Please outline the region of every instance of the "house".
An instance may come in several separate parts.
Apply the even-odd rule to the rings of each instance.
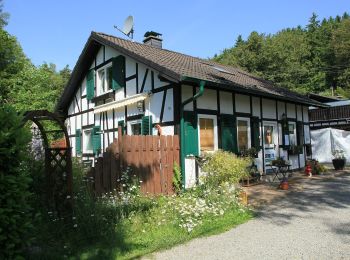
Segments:
[[[350,100],[340,99],[339,98],[327,97],[315,94],[309,94],[309,98],[322,103],[328,107],[310,107],[309,111],[310,125],[311,130],[315,130],[325,128],[329,128],[329,127],[337,129],[350,131]]]
[[[55,109],[65,116],[74,156],[93,161],[118,135],[117,128],[121,126],[125,135],[157,135],[156,125],[161,126],[163,135],[179,135],[181,140],[181,164],[187,187],[193,185],[200,172],[194,156],[221,149],[237,153],[252,147],[259,151],[256,160],[258,167],[262,172],[268,170],[270,161],[278,156],[291,160],[293,170],[305,166],[306,148],[310,143],[310,134],[308,106],[320,106],[320,103],[298,94],[276,86],[272,83],[252,75],[240,69],[221,65],[212,61],[197,58],[163,49],[161,35],[156,33],[147,33],[143,44],[96,32],[92,32],[79,58],[68,83]]]

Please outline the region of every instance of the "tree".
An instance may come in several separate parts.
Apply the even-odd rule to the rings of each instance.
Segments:
[[[9,14],[7,12],[3,12],[3,5],[2,0],[0,0],[0,28],[2,28],[7,25],[7,22],[9,18]]]
[[[15,76],[12,80],[10,99],[11,102],[18,111],[34,110],[39,109],[45,109],[53,111],[60,95],[70,75],[70,71],[67,65],[61,72],[56,72],[56,65],[44,63],[44,64],[38,67],[28,63],[21,73]]]
[[[238,66],[256,75],[272,81],[281,86],[301,92],[301,93],[310,92],[320,93],[329,90],[332,85],[334,87],[339,86],[345,88],[349,86],[350,70],[349,59],[350,51],[349,46],[350,36],[349,15],[345,12],[343,16],[332,17],[319,21],[317,16],[314,12],[306,27],[286,28],[272,35],[265,35],[253,31],[245,41],[239,36],[232,48],[226,49],[219,55],[215,56],[214,60],[227,65]]]

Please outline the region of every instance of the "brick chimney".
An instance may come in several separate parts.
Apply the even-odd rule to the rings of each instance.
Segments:
[[[162,37],[161,39],[162,34],[153,31],[149,31],[145,33],[143,43],[147,45],[149,45],[162,49]]]

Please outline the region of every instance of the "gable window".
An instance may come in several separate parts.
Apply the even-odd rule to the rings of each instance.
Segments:
[[[110,65],[108,65],[98,70],[97,71],[97,91],[98,95],[101,95],[108,92],[112,90],[112,66]]]
[[[128,134],[131,135],[141,135],[141,120],[136,120],[138,121],[133,121],[128,123]]]
[[[238,151],[243,151],[249,149],[251,145],[250,123],[250,119],[246,118],[237,118],[237,135]]]
[[[92,136],[92,129],[85,129],[87,130],[83,130],[83,136],[82,134],[83,140],[83,153],[93,153],[93,149]]]
[[[198,116],[199,140],[199,150],[202,152],[210,152],[214,151],[218,149],[217,125],[217,121],[216,116],[204,115],[200,115]]]

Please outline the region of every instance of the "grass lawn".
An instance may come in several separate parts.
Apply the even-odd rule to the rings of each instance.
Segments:
[[[188,241],[194,238],[212,235],[224,232],[234,227],[247,221],[252,218],[252,213],[249,211],[242,211],[237,208],[232,208],[223,215],[215,217],[205,218],[202,225],[195,229],[190,233],[174,225],[165,225],[155,226],[150,230],[142,232],[142,225],[138,222],[133,222],[133,219],[124,221],[122,229],[125,232],[122,240],[116,240],[114,245],[112,244],[103,246],[96,244],[85,250],[85,252],[81,253],[79,258],[84,259],[99,259],[103,258],[116,259],[129,259],[142,256],[159,250],[170,248],[174,246]],[[118,231],[116,231],[116,235],[118,238]]]

